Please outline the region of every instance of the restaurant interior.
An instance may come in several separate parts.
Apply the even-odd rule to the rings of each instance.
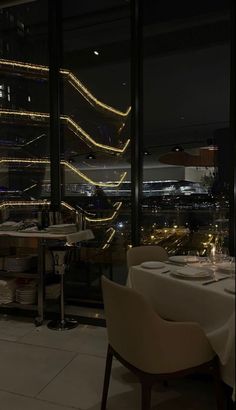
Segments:
[[[235,5],[234,0],[179,0],[6,0],[0,2],[0,310],[0,361],[3,367],[0,377],[0,410],[107,410],[158,410],[233,410],[235,403],[235,95]]]

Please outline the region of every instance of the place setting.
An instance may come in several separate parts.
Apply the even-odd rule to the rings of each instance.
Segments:
[[[141,264],[140,266],[145,269],[156,270],[159,272],[157,273],[162,273],[162,274],[170,272],[170,270],[168,266],[166,266],[166,264],[162,262],[156,261],[146,261],[142,263]]]

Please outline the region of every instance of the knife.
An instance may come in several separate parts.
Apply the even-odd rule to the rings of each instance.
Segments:
[[[227,277],[222,277],[218,279],[215,279],[202,283],[202,285],[206,285],[218,282],[224,280],[229,279],[228,275]]]

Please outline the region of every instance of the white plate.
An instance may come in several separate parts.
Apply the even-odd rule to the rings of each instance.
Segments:
[[[175,271],[172,271],[172,274],[179,277],[189,279],[199,279],[208,277],[212,277],[212,271],[208,269],[204,269],[190,267],[186,266],[187,267],[184,267]]]
[[[144,268],[153,269],[160,269],[165,267],[165,264],[161,262],[157,261],[148,261],[141,263],[141,265],[140,266]]]
[[[183,263],[195,263],[199,262],[200,258],[201,257],[196,256],[186,255],[178,255],[169,257],[170,262]]]

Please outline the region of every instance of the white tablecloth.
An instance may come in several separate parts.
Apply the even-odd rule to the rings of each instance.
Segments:
[[[177,278],[170,273],[159,273],[157,269],[145,269],[140,266],[135,266],[130,268],[127,282],[127,286],[134,288],[145,297],[152,306],[163,318],[179,321],[193,321],[197,322],[202,326],[209,341],[220,360],[222,378],[225,383],[233,387],[235,383],[235,362],[234,358],[235,342],[235,295],[228,293],[223,289],[234,280],[230,278],[207,286],[201,284],[209,279],[195,280]],[[172,265],[166,265],[173,273],[180,267]]]

